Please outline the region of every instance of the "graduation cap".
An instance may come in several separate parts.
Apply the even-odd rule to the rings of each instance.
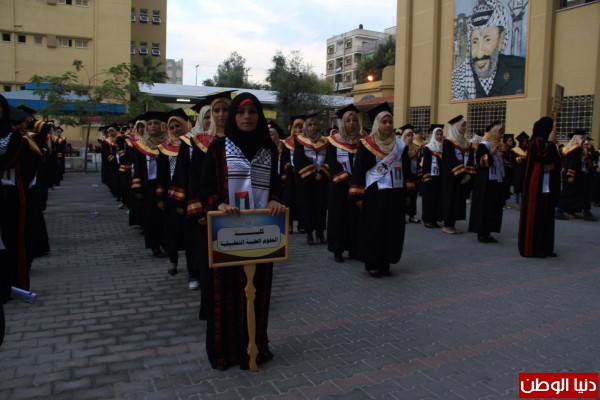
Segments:
[[[484,136],[484,132],[481,130],[477,130],[476,132],[475,130],[475,135],[478,136],[482,137]]]
[[[283,129],[273,120],[272,120],[268,122],[268,125],[269,129],[275,129],[280,137],[282,137],[284,132],[283,133]]]
[[[529,137],[526,132],[522,131],[519,135],[517,135],[515,139],[520,143],[524,142],[525,140],[529,139]]]
[[[220,99],[225,99],[230,101],[233,97],[232,94],[237,91],[235,90],[222,90],[224,91],[215,92],[208,95],[203,99],[206,101],[206,105],[211,105],[215,100]]]
[[[513,139],[514,141],[514,134],[506,134],[506,132],[503,136],[503,142],[506,143],[509,139]]]
[[[436,128],[442,129],[443,131],[444,125],[442,124],[431,124],[429,130],[429,132],[433,132]]]
[[[158,120],[163,122],[167,122],[168,118],[168,114],[164,112],[156,111],[149,111],[144,114],[144,118],[143,119],[147,121],[152,120]]]
[[[572,133],[571,132],[568,136],[569,139],[571,139],[575,136],[581,135],[582,136],[587,136],[586,131],[578,128],[579,129],[575,129]]]
[[[463,115],[459,115],[455,117],[448,121],[448,124],[452,125],[464,119]]]
[[[184,119],[184,121],[188,121],[189,119],[189,117],[182,108],[178,108],[173,110],[168,113],[168,119],[170,119],[172,117],[178,117]]]
[[[191,108],[193,110],[197,113],[200,113],[201,109],[205,106],[209,106],[210,104],[211,103],[207,101],[205,97],[202,97],[198,102],[194,104]]]
[[[371,120],[374,121],[378,114],[382,112],[386,111],[393,115],[393,111],[390,106],[388,102],[384,102],[367,111],[367,113]]]
[[[415,130],[414,126],[409,123],[410,124],[406,124],[400,127],[399,129],[402,131],[409,129],[415,131]]]
[[[23,104],[20,105],[16,107],[18,108],[18,109],[23,111],[24,112],[29,115],[35,115],[37,111]]]
[[[490,131],[493,127],[497,125],[501,125],[501,121],[499,120],[495,120],[487,126],[486,126],[485,130],[486,132]]]
[[[340,109],[335,112],[336,114],[339,118],[343,118],[343,116],[346,112],[351,111],[353,111],[357,113],[357,114],[361,112],[360,111],[354,104],[350,104]]]
[[[9,107],[9,113],[10,119],[13,124],[16,124],[21,122],[25,120],[28,116],[28,114],[24,111],[16,107],[10,106]]]

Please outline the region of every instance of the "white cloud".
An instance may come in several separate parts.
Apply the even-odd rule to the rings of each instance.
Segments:
[[[364,0],[224,0],[178,0],[168,2],[167,23],[167,58],[184,59],[184,84],[194,85],[198,65],[197,79],[199,85],[205,79],[213,77],[219,65],[235,50],[245,58],[251,81],[264,81],[268,69],[272,68],[272,59],[278,50],[288,56],[293,49],[301,51],[304,61],[313,66],[314,73],[321,74],[325,72],[327,38],[356,28],[362,23],[365,29],[381,31],[394,25],[396,13],[396,0],[385,0],[378,2],[376,7],[366,5]]]

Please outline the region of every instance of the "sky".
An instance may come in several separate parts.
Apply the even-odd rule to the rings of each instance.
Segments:
[[[250,68],[249,81],[264,82],[268,70],[273,67],[272,58],[280,50],[286,58],[293,51],[300,51],[304,61],[311,66],[317,75],[325,74],[326,62],[326,43],[329,38],[357,28],[361,23],[364,29],[382,32],[396,24],[396,0],[201,0],[169,0],[167,4],[167,58],[178,60],[184,59],[183,84],[194,85],[201,85],[203,81],[214,76],[218,66],[236,50],[246,61],[246,68]]]

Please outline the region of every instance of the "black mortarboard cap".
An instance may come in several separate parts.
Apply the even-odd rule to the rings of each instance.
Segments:
[[[168,113],[168,118],[172,117],[174,116],[179,117],[187,121],[189,120],[189,117],[182,108],[178,108],[173,110]]]
[[[503,136],[503,142],[507,142],[507,140],[512,138],[513,140],[514,138],[514,134],[509,134],[505,133]]]
[[[369,117],[372,121],[374,121],[378,114],[384,111],[388,111],[389,112],[393,115],[393,111],[390,106],[388,102],[384,102],[367,111],[367,113]]]
[[[10,120],[15,124],[25,120],[28,116],[28,114],[24,111],[16,107],[10,106],[9,107],[9,112]]]
[[[482,137],[484,136],[484,132],[481,130],[477,130],[476,132],[475,130],[475,135],[478,136]]]
[[[343,117],[344,113],[348,112],[349,111],[353,111],[357,113],[357,114],[361,112],[360,111],[354,104],[350,104],[340,109],[335,112],[338,117],[341,118]]]
[[[448,121],[448,124],[452,125],[458,122],[464,118],[463,115],[459,115],[455,117]]]
[[[434,129],[439,128],[443,130],[444,126],[443,124],[431,124],[429,130],[429,132],[433,132]]]
[[[35,115],[37,111],[23,104],[20,105],[16,107],[29,115]]]
[[[524,142],[525,140],[529,139],[529,137],[526,132],[522,131],[519,135],[517,135],[515,139],[520,143]]]
[[[568,136],[569,139],[574,138],[572,137],[580,135],[583,136],[587,136],[587,134],[585,130],[581,129],[577,128],[579,129],[575,129],[572,133],[571,132]]]
[[[231,100],[233,93],[237,91],[235,90],[222,90],[224,91],[215,92],[208,95],[203,99],[207,102],[206,104],[210,105],[214,100],[219,99],[226,99]]]
[[[168,118],[168,114],[164,112],[156,111],[149,111],[144,114],[144,120],[148,121],[151,120],[159,120],[163,122],[167,122]]]
[[[486,125],[485,131],[487,132],[491,130],[494,126],[501,124],[501,122],[500,120],[496,120],[492,122],[487,126]]]
[[[399,129],[402,131],[409,129],[414,131],[415,130],[414,126],[409,123],[410,124],[406,124],[400,127]]]
[[[191,108],[193,110],[197,113],[200,113],[200,110],[205,106],[211,105],[209,104],[211,103],[207,101],[206,98],[201,98],[198,102],[194,104]]]

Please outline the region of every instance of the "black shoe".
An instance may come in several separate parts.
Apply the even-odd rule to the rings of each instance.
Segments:
[[[421,223],[421,220],[417,218],[413,217],[409,217],[408,222],[411,223],[417,223],[415,224]]]
[[[156,248],[152,249],[153,256],[160,258],[164,256],[164,254],[161,250],[160,248]]]
[[[325,237],[323,232],[317,232],[316,235],[317,243],[322,245],[327,244],[327,241]]]
[[[310,245],[314,245],[315,243],[313,236],[313,234],[312,233],[308,233],[307,236],[307,244]]]
[[[488,235],[487,238],[488,242],[491,243],[498,243],[498,240],[493,237],[490,235]]]
[[[177,265],[172,263],[170,263],[168,269],[168,274],[175,276],[176,275],[178,271],[177,270]]]
[[[489,243],[488,237],[482,235],[478,235],[477,238],[479,242],[484,243]]]
[[[377,270],[369,270],[368,272],[370,276],[376,278],[380,278],[382,276],[380,272]]]
[[[554,253],[548,254],[548,257],[557,257],[557,253],[556,253],[552,252]]]
[[[392,275],[391,271],[389,270],[385,270],[387,271],[381,271],[380,274],[385,277],[391,277]]]
[[[199,313],[199,320],[203,320],[203,321],[207,320],[207,312],[204,306],[202,305],[201,305]]]
[[[569,220],[572,218],[570,218],[565,214],[561,212],[556,212],[555,217],[556,220]]]
[[[334,257],[334,261],[340,263],[344,262],[343,256],[341,255],[339,255],[335,254]]]

